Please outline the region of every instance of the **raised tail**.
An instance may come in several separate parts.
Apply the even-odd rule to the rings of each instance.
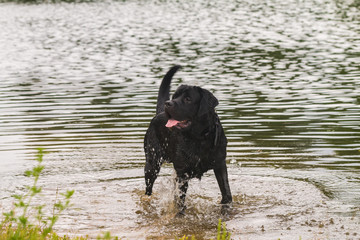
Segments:
[[[164,111],[164,106],[166,101],[170,99],[170,86],[172,78],[177,71],[182,67],[178,65],[175,65],[167,72],[162,81],[159,89],[157,101],[156,114],[158,114]]]

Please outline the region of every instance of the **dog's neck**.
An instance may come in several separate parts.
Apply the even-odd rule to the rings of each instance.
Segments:
[[[210,138],[215,138],[213,139],[214,143],[214,146],[217,145],[218,139],[219,138],[218,133],[220,129],[219,120],[219,119],[215,111],[212,111],[205,114],[198,119],[192,123],[193,125],[189,133],[190,133],[191,137],[201,140],[204,140]]]

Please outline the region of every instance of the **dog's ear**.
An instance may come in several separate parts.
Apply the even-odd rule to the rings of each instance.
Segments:
[[[201,96],[200,104],[198,112],[198,116],[201,116],[207,113],[215,108],[219,103],[216,97],[209,91],[205,89],[199,87],[199,89]]]

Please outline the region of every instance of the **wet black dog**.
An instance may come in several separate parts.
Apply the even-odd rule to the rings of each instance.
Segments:
[[[167,73],[163,79],[158,94],[156,115],[152,120],[145,136],[144,145],[146,160],[145,171],[146,195],[151,195],[153,186],[163,162],[172,162],[177,175],[176,180],[180,190],[180,195],[175,199],[179,208],[179,214],[183,214],[185,209],[185,198],[189,179],[196,177],[200,179],[203,174],[210,169],[214,170],[215,174],[222,196],[221,204],[224,206],[232,202],[232,198],[228,181],[226,162],[225,163],[227,140],[224,132],[214,108],[218,105],[218,101],[212,93],[202,88],[195,86],[181,85],[173,95],[172,100],[169,100],[170,83],[173,76],[181,66],[174,66]]]

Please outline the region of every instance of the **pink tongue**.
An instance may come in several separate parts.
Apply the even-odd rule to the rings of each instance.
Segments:
[[[180,122],[174,119],[169,119],[166,125],[165,126],[169,128],[170,128],[178,124]]]

